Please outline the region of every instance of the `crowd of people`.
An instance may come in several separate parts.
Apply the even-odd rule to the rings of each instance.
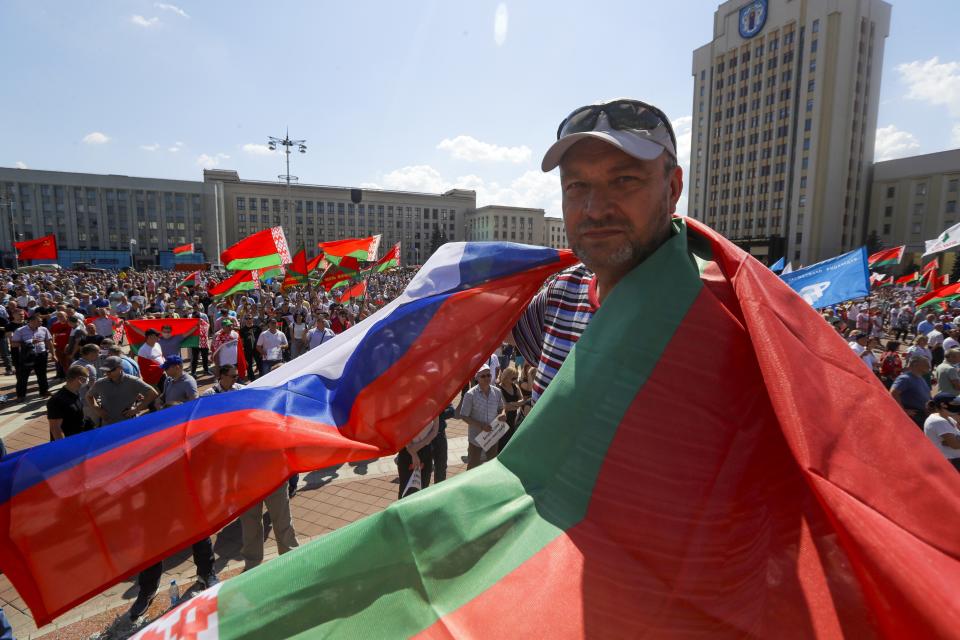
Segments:
[[[46,416],[52,441],[194,400],[199,396],[230,392],[330,340],[399,295],[417,270],[405,267],[367,277],[367,295],[362,299],[340,300],[343,288],[330,292],[306,283],[284,288],[280,282],[263,283],[260,289],[215,299],[208,295],[205,285],[226,274],[208,271],[195,287],[181,286],[183,274],[169,271],[96,272],[67,270],[48,272],[0,271],[0,364],[16,378],[16,397],[8,402],[27,402],[30,382],[35,377],[39,398],[46,398]],[[299,545],[289,508],[300,478],[296,476],[240,516],[244,569],[249,570],[264,561],[263,509],[268,512],[281,554]],[[163,566],[159,562],[138,574],[139,594],[129,611],[130,619],[139,619],[158,595]],[[212,540],[208,537],[192,545],[199,582],[204,588],[217,584]],[[184,350],[165,319],[197,318],[199,327],[198,345]],[[129,345],[122,325],[128,320],[160,320],[160,330],[146,329],[142,345]],[[162,373],[156,380],[146,380],[137,359],[155,362]],[[445,478],[445,446],[443,460],[435,465],[436,481]],[[200,370],[213,383],[201,393],[197,378]],[[0,455],[6,454],[0,440]],[[406,471],[415,468],[412,459]]]
[[[914,300],[925,292],[909,287],[879,290],[866,301],[858,301],[822,311],[824,319],[849,341],[849,346],[888,389],[910,419],[921,428],[934,445],[956,468],[960,469],[960,363],[960,302],[917,308]]]

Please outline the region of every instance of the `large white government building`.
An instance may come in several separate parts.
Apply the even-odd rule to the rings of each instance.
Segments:
[[[196,246],[194,260],[215,262],[223,249],[256,231],[282,225],[292,252],[304,246],[312,256],[318,242],[382,234],[381,253],[400,241],[404,264],[423,263],[439,242],[469,240],[508,240],[561,248],[567,246],[562,221],[545,216],[545,210],[495,206],[476,208],[476,192],[456,188],[440,194],[245,180],[232,170],[205,170],[201,182],[0,167],[0,240],[6,264],[12,263],[12,239],[31,239],[54,233],[61,252],[61,265],[81,260],[114,269],[133,263],[140,268],[172,265],[171,248],[191,242]],[[480,234],[478,224],[490,224],[489,231]]]
[[[889,33],[891,6],[880,0],[731,0],[720,5],[714,16],[712,41],[694,52],[692,68],[694,83],[688,214],[702,220],[762,260],[774,261],[780,257],[809,264],[864,245],[867,231],[867,212],[885,38]]]

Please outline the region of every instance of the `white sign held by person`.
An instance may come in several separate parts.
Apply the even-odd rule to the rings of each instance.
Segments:
[[[946,230],[935,239],[925,241],[925,249],[924,256],[948,250],[960,245],[960,223],[957,223]]]

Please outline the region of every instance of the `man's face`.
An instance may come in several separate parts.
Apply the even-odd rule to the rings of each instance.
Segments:
[[[106,374],[109,379],[114,382],[118,382],[123,376],[123,371],[121,367],[117,367]]]
[[[219,382],[222,390],[227,390],[231,389],[236,381],[237,375],[236,373],[232,373],[228,374],[224,373],[219,378]]]
[[[638,160],[602,141],[587,139],[577,143],[566,152],[560,164],[564,220],[568,239],[573,250],[586,266],[595,271],[630,269],[654,252],[669,236],[670,216],[674,211],[682,189],[682,171],[677,167],[668,177],[665,173],[665,153],[653,161]]]
[[[477,375],[478,383],[481,389],[485,390],[489,387],[491,383],[492,375],[490,371],[483,371]]]
[[[167,366],[166,373],[170,378],[175,379],[179,378],[183,372],[183,368],[182,365],[177,364]]]

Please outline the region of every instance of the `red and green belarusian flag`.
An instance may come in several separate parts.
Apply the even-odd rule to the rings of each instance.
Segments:
[[[305,248],[301,248],[293,257],[292,263],[286,266],[286,274],[282,287],[287,288],[300,284],[306,284],[311,273],[316,270],[323,258],[323,253],[318,254],[315,258],[308,260],[306,257],[306,252]]]
[[[176,255],[190,253],[194,253],[194,243],[187,243],[189,244],[182,245],[177,247],[172,250],[172,253]]]
[[[191,273],[187,276],[179,283],[178,282],[177,288],[184,287],[193,287],[197,286],[198,282],[198,277],[200,273],[199,270]]]
[[[383,257],[379,259],[373,267],[373,271],[378,273],[387,271],[391,269],[398,268],[400,265],[400,257],[401,253],[400,248],[400,244],[398,241]]]
[[[366,281],[361,281],[343,292],[339,300],[341,303],[345,303],[351,300],[363,298],[366,293]]]
[[[335,265],[331,265],[323,275],[320,280],[318,286],[329,292],[337,288],[348,285],[352,279],[358,275],[357,272],[349,271],[344,270]]]
[[[282,227],[278,226],[255,233],[231,246],[221,254],[221,261],[226,268],[232,270],[254,270],[270,266],[286,264],[292,261]]]
[[[871,268],[889,265],[895,265],[900,264],[905,251],[905,245],[899,247],[882,250],[873,254],[868,257],[868,266]]]
[[[129,320],[124,322],[127,340],[136,352],[145,341],[145,332],[150,328],[162,333],[163,327],[169,326],[171,330],[171,339],[180,341],[178,349],[198,347],[200,338],[200,318],[185,318],[183,319],[151,319]],[[163,373],[159,364],[152,360],[138,356],[137,363],[141,372],[141,377],[150,384],[156,384],[161,378]]]
[[[283,277],[285,274],[285,267],[277,265],[277,266],[264,267],[258,270],[258,279],[262,282],[269,282],[274,279]]]
[[[695,220],[674,221],[674,236],[613,287],[528,417],[496,460],[444,481],[200,594],[140,633],[139,638],[482,638],[951,637],[956,631],[955,599],[960,587],[960,546],[954,514],[960,513],[960,476],[928,443],[887,392],[814,310],[759,262]],[[697,395],[689,397],[689,366],[709,359]],[[864,440],[861,424],[884,424],[883,432]]]
[[[375,261],[381,237],[379,234],[365,238],[355,238],[319,243],[318,246],[327,260],[333,264],[340,265],[343,258],[354,258],[358,261]]]
[[[941,303],[947,303],[960,297],[960,282],[941,286],[918,298],[915,302],[917,308],[923,308],[929,306],[939,305]]]
[[[213,286],[208,288],[208,292],[211,296],[219,298],[237,293],[254,289],[259,287],[259,270],[241,270]]]
[[[896,279],[895,283],[899,285],[903,285],[915,283],[920,280],[920,275],[918,271],[908,274]]]

